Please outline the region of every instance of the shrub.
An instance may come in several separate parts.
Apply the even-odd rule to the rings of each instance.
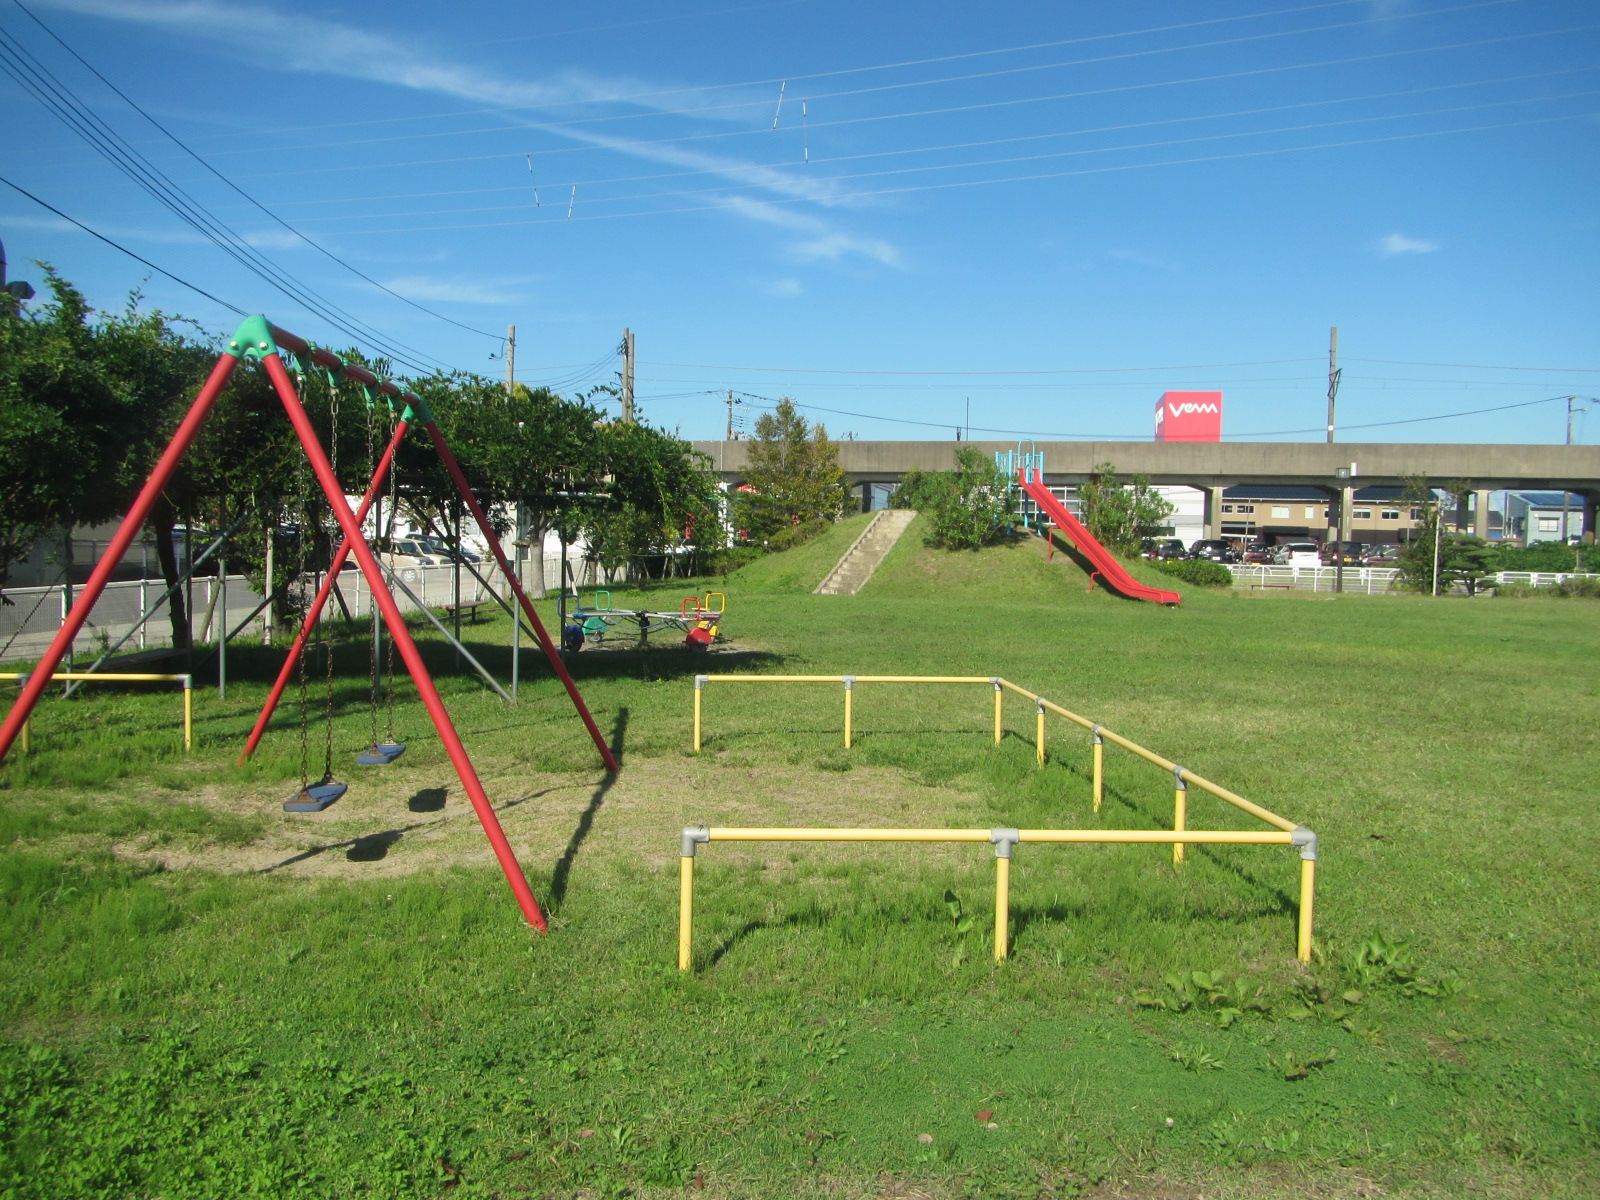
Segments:
[[[1160,561],[1155,564],[1160,571],[1186,582],[1202,586],[1229,587],[1234,583],[1232,573],[1225,565],[1206,559],[1178,559]]]
[[[767,540],[766,549],[771,552],[777,552],[792,549],[812,540],[830,528],[831,522],[823,518],[816,518],[811,520],[783,527],[772,534]]]
[[[1496,590],[1497,597],[1524,599],[1529,598],[1600,599],[1600,579],[1590,578],[1573,578],[1553,585],[1536,587],[1524,585],[1501,585]]]

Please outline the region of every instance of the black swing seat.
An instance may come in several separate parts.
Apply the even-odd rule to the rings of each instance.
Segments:
[[[386,765],[397,759],[406,750],[406,745],[391,740],[375,744],[357,756],[355,762],[360,765]]]
[[[323,811],[335,802],[346,792],[348,784],[334,780],[330,780],[317,784],[308,786],[283,803],[283,811],[294,813]]]

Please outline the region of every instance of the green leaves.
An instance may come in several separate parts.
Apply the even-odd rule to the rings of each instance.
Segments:
[[[735,509],[735,525],[755,541],[764,542],[783,529],[819,519],[832,522],[843,512],[848,498],[843,470],[838,465],[838,447],[828,439],[824,424],[812,424],[799,415],[792,400],[783,399],[773,413],[765,414],[756,422],[754,439],[749,443],[748,486],[754,490],[739,493]]]

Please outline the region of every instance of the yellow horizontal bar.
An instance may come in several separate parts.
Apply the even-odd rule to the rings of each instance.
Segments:
[[[705,681],[733,682],[824,682],[841,683],[842,675],[795,675],[789,676],[767,675],[710,675],[704,676]]]
[[[1296,823],[1288,820],[1248,800],[1185,769],[1182,776],[1186,781],[1280,829],[1291,832],[1298,827]]]
[[[1063,843],[1188,843],[1257,845],[1292,845],[1292,834],[1285,832],[1251,831],[1142,830],[1019,830],[1020,842]]]
[[[990,829],[778,828],[757,828],[711,827],[708,831],[710,841],[788,841],[939,842],[991,842]]]
[[[185,674],[102,673],[58,672],[49,676],[53,680],[60,680],[150,682],[182,682],[190,677]],[[0,678],[16,679],[27,673],[17,672],[0,673]]]
[[[1100,731],[1102,737],[1169,771],[1174,770],[1178,765],[1103,727]]]
[[[1087,729],[1093,729],[1095,722],[1072,712],[1040,696],[1039,702],[1043,707],[1076,723]]]
[[[706,682],[824,682],[841,683],[845,677],[841,674],[831,675],[745,675],[722,674],[703,676]],[[858,682],[945,683],[976,683],[989,684],[993,682],[993,677],[987,676],[965,677],[935,676],[854,675],[853,679]]]

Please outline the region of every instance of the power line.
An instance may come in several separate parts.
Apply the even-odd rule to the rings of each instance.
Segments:
[[[1171,118],[922,147],[905,147],[853,154],[810,158],[811,165],[858,161],[986,147],[1228,119],[1303,109],[1397,98],[1513,82],[1520,82],[1600,69],[1595,63],[1575,67],[1483,80],[1471,80],[1433,86]],[[361,203],[524,192],[526,184],[325,198],[290,202],[299,206]],[[570,180],[584,188],[620,183],[632,183],[696,177],[726,173],[727,168],[710,167],[691,170]],[[1167,141],[1117,147],[1104,147],[1074,153],[1099,153],[1183,143]],[[1540,96],[1499,100],[1473,107],[1552,100],[1564,97]],[[1248,130],[1214,137],[1238,137],[1285,131],[1281,130]],[[1456,108],[1397,114],[1393,117],[1432,115],[1465,109]],[[947,169],[951,166],[971,166],[985,163],[947,164],[923,169]],[[864,176],[818,176],[819,182]],[[1348,123],[1395,118],[1381,116],[1351,119]],[[697,194],[697,192],[656,192],[652,196]],[[1295,127],[1295,129],[1323,128],[1333,123]],[[608,202],[629,197],[604,197]],[[1592,91],[1567,95],[1592,95]],[[763,164],[772,167],[793,164]],[[452,211],[495,211],[489,209]]]
[[[1031,370],[936,371],[913,370],[798,368],[694,363],[664,361],[642,361],[640,365],[676,367],[725,371],[745,371],[771,373],[924,377],[929,376],[946,377],[1072,375],[1177,371],[1320,362],[1321,358],[1287,358],[1283,359],[1151,366],[1129,366],[1098,368],[1058,368]]]
[[[142,117],[220,181],[283,228],[359,278],[417,310],[462,329],[498,341],[504,341],[503,335],[482,331],[429,309],[373,279],[296,229],[225,176],[117,87],[19,0],[13,0],[14,4],[61,47]]]
[[[1341,430],[1369,429],[1430,422],[1511,410],[1566,400],[1567,395],[1489,408],[1391,421],[1342,425]],[[973,426],[965,426],[975,431],[1013,436],[1070,440],[1129,440],[1148,437],[1148,434],[1114,434],[1073,432],[1069,433]],[[964,425],[959,421],[936,422],[883,416],[842,410],[791,400],[796,407],[859,419],[930,428],[947,429]],[[1265,437],[1324,432],[1323,425],[1314,428],[1236,433],[1230,434],[1229,438]],[[779,402],[770,397],[739,393],[742,397],[772,406]]]
[[[1341,149],[1469,133],[1493,131],[1600,117],[1600,112],[1589,111],[1517,121],[1500,122],[1437,130],[1194,157],[1146,163],[1123,164],[1083,169],[837,193],[826,196],[831,203],[843,200],[1060,179],[1166,167],[1196,165],[1330,149]],[[729,210],[734,204],[706,204],[605,214],[584,214],[567,219],[571,221],[601,221],[640,217],[670,216]],[[351,230],[348,235],[386,235],[432,231],[517,227],[546,223],[540,219],[529,220]],[[758,201],[767,207],[812,202],[811,197],[778,196]]]
[[[298,281],[248,244],[237,232],[215,218],[197,201],[141,155],[7,32],[0,28],[0,68],[144,192],[239,264],[350,337],[371,342],[387,355],[416,369],[431,370],[417,361],[431,356],[408,350]]]
[[[28,199],[101,241],[178,284],[242,317],[248,315],[245,310],[212,294],[146,259],[129,249],[63,212],[7,178],[0,176],[0,181]]]
[[[658,97],[773,85],[899,69],[1184,30],[1357,5],[1369,0],[1333,0],[1322,3],[1159,26],[857,67],[731,82],[695,85],[615,95],[565,98],[540,104],[483,106],[444,113],[411,115],[291,127],[283,132],[292,133],[526,111],[537,108],[591,104],[633,103]],[[1410,12],[1335,25],[1252,35],[1252,40],[1370,24],[1377,20],[1410,19],[1524,2],[1520,0],[1483,0],[1477,3]],[[733,104],[680,109],[656,109],[646,114],[628,114],[577,120],[618,120],[640,115],[688,115],[727,108],[762,107],[771,102],[766,96]],[[1151,54],[1207,48],[1222,43],[1204,42],[1140,52]],[[916,82],[909,86],[928,86],[972,78],[958,75]],[[1046,65],[1059,67],[1083,65],[1106,60],[1086,59]],[[853,93],[822,93],[814,99]]]
[[[1592,89],[1558,96],[1517,98],[1406,113],[1390,114],[1184,138],[948,163],[939,163],[849,174],[815,175],[809,181],[819,185],[923,173],[976,168],[1210,143],[1219,141],[1313,131],[1418,117],[1450,115],[1515,104],[1593,97],[1600,91]],[[590,200],[591,205],[671,198],[705,196],[745,191],[751,184],[742,182],[711,187],[602,196]],[[494,205],[475,207],[323,217],[324,221],[360,220],[373,216],[384,218],[437,216],[524,210],[524,205]],[[710,170],[684,173],[692,175],[727,173]]]
[[[1369,358],[1357,358],[1346,356],[1347,362],[1364,362],[1391,365],[1421,366],[1513,371],[1550,372],[1566,374],[1587,373],[1600,373],[1600,367],[1586,368],[1509,366],[1466,363],[1396,360]]]

